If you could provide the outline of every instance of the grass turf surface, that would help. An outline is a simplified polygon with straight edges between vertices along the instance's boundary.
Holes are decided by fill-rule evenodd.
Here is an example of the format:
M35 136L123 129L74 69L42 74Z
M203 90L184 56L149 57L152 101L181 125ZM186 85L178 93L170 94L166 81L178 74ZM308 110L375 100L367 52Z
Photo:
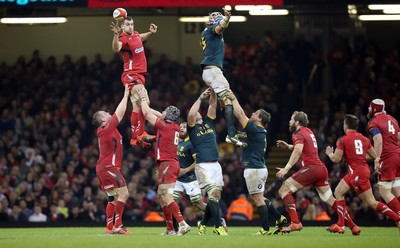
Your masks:
M191 232L183 236L159 236L166 229L159 227L126 227L129 231L133 232L133 236L107 235L103 234L105 228L81 228L4 228L0 229L0 243L1 247L8 248L16 247L23 248L29 248L33 247L44 248L64 247L73 248L132 247L138 248L149 247L176 248L202 248L207 247L228 248L241 247L239 248L252 247L276 247L280 248L285 247L308 247L306 248L319 247L327 248L331 247L338 248L348 247L355 248L378 247L386 248L393 247L400 247L400 237L398 229L395 227L386 228L380 227L361 227L362 231L360 236L352 236L350 231L347 229L344 235L336 234L332 234L326 231L324 227L306 227L299 232L294 232L290 234L266 236L251 236L259 230L257 227L230 227L228 232L230 236L218 236L212 233L212 227L207 227L206 236L197 236L197 227L193 227Z

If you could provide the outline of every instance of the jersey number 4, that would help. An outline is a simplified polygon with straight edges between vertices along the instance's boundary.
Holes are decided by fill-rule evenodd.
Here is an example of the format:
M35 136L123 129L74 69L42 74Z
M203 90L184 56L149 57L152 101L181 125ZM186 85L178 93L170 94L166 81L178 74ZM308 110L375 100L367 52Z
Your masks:
M388 132L393 133L391 134L395 134L395 129L392 123L391 124L391 120L388 120Z

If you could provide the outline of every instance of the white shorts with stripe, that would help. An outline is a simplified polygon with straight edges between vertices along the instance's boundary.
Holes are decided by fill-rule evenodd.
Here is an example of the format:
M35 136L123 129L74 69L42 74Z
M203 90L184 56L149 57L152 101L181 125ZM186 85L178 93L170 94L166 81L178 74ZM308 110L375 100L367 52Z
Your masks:
M215 93L219 93L230 88L230 86L227 80L224 76L221 69L217 67L212 67L203 70L202 77L205 82L207 86L211 86Z
M265 191L265 184L267 180L268 176L268 172L267 168L253 169L255 168L249 168L244 170L244 176L246 183L248 191L250 195L263 192Z
M222 170L221 166L218 161L214 162L210 162L200 163L196 164L195 169L195 175L196 173L197 180L201 189L205 188L207 186L217 186L222 188L224 186L223 179Z
M178 181L176 181L174 191L181 192L185 191L188 196L195 196L201 194L201 190L197 181L197 180L194 181L185 183Z

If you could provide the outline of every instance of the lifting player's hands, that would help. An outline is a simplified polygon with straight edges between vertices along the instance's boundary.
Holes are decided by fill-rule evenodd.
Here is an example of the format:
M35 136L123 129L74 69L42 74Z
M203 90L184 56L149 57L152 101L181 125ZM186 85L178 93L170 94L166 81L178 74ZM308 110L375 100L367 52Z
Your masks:
M276 147L287 149L289 149L289 144L282 140L277 140L276 145L278 146Z
M124 93L124 97L129 97L131 88L131 84L128 84L128 83L124 85L125 88Z
M376 173L380 174L381 167L380 158L379 160L378 158L374 160L374 169Z
M152 23L150 25L149 31L153 34L155 34L157 31L157 25L156 25Z
M143 87L139 88L136 92L138 95L140 99L145 98L146 98L147 94L147 90Z
M285 176L288 172L288 170L284 168L277 167L278 171L279 170L276 174L277 179L278 178L281 178Z
M201 93L200 97L202 98L200 99L205 99L209 97L211 95L212 91L212 90L210 87L205 90L205 91Z
M121 27L119 25L118 21L114 22L116 23L112 22L110 26L111 27L111 31L115 32L114 33L114 34L119 35L121 31Z
M231 11L228 10L224 8L222 8L224 12L225 17L226 16L230 16L229 17L231 16Z
M234 100L236 98L232 90L230 89L228 89L226 95L227 98L231 100Z
M328 156L333 153L333 147L329 146L327 146L325 152L326 155Z

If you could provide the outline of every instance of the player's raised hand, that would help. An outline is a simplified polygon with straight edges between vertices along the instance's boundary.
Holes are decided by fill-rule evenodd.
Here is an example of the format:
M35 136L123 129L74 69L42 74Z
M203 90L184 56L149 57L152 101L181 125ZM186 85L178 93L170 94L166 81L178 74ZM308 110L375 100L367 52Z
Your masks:
M224 8L222 8L224 12L225 17L226 16L230 16L229 17L231 16L231 11L228 10Z
M152 23L150 25L149 31L153 34L155 34L157 31L157 25L156 25Z
M207 88L204 92L203 91L200 96L203 100L204 99L208 98L211 94L211 88Z
M124 97L129 97L131 89L131 84L128 84L128 83L124 85L125 89L124 93Z
M118 35L119 35L119 34L121 31L121 27L119 25L118 21L114 22L116 23L112 22L110 26L111 27L111 31L115 32L113 33Z
M143 87L139 88L136 92L138 94L139 98L145 98L147 94L147 92L145 88Z
M284 168L277 167L278 171L279 170L276 174L276 175L278 178L282 178L283 177L287 174L288 170Z
M327 146L325 152L326 155L328 156L333 153L333 147L329 146Z
M228 89L226 95L227 98L231 100L234 100L236 98L232 90L230 89Z
M276 143L277 147L282 148L289 149L289 144L282 140L277 140L277 141Z

